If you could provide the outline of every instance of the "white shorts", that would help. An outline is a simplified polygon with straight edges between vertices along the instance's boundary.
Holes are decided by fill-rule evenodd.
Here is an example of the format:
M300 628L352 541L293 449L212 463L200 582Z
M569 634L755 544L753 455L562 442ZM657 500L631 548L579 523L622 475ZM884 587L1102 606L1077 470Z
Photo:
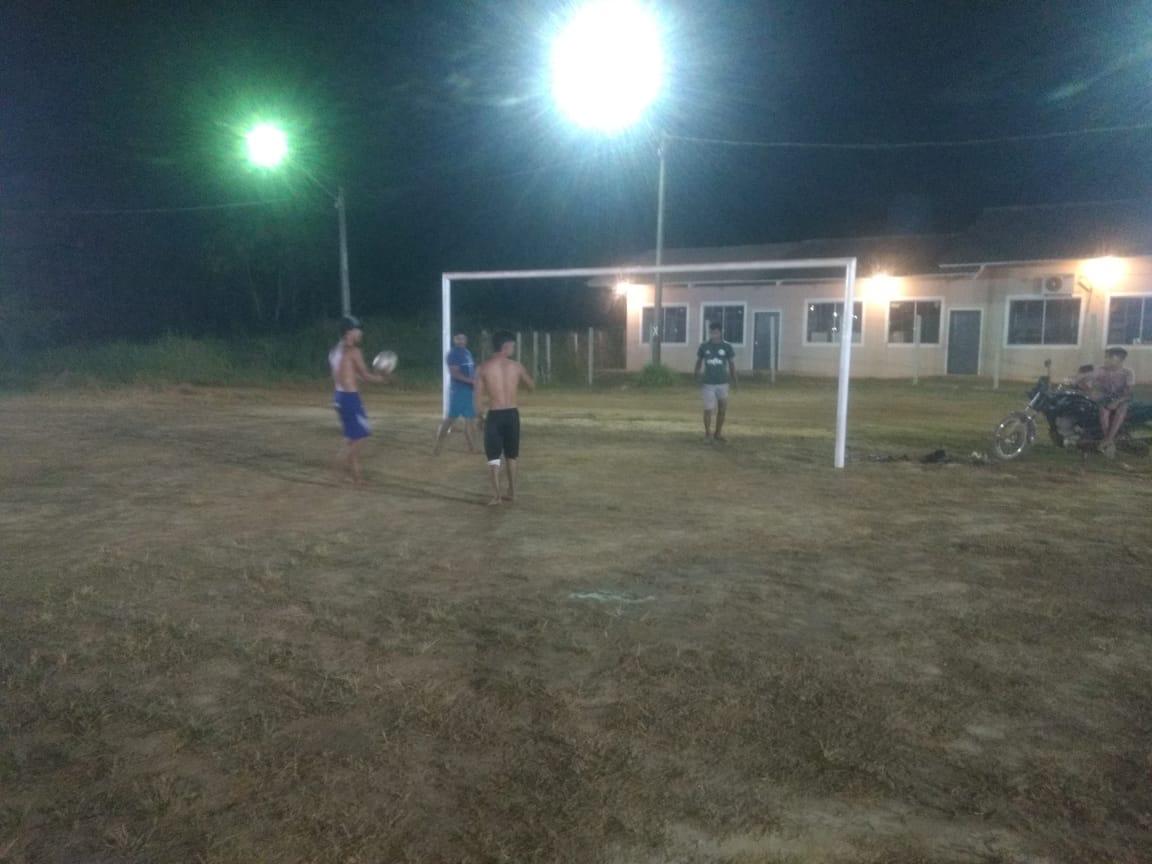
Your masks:
M715 411L718 406L718 401L727 401L729 397L729 384L702 384L701 394L704 410L709 411Z

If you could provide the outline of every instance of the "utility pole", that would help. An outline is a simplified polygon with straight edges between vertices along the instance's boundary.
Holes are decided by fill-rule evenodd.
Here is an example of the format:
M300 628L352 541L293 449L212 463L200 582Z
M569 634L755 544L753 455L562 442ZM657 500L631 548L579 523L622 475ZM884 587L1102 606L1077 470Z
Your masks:
M350 316L351 310L347 234L345 197L344 188L339 186L335 198L335 207L338 213L340 270L341 284L341 308L343 316Z
M655 268L661 268L663 261L665 201L666 169L666 159L669 140L667 132L661 132L658 148L659 166L658 181L657 230L655 258ZM658 270L655 276L653 313L653 331L651 335L651 361L653 365L661 365L661 347L663 332L662 305L663 295L663 274Z

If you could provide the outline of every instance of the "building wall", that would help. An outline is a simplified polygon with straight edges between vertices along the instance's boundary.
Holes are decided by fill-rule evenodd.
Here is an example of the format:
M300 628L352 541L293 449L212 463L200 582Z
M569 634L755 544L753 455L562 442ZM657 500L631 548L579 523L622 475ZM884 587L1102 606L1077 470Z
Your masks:
M978 272L858 280L856 293L864 308L862 340L853 346L853 377L910 378L918 365L920 376L946 375L949 313L953 310L972 309L982 311L980 374L991 377L997 369L1004 380L1028 380L1044 373L1044 360L1051 359L1054 376L1070 375L1080 364L1101 361L1107 332L1109 302L1112 296L1152 293L1152 258L1121 259L1111 268L1117 271L1102 277L1089 262L1072 261L1010 267L988 267ZM842 279L734 284L665 284L664 306L688 305L688 341L684 344L664 343L661 356L665 365L682 372L691 372L703 334L702 306L717 303L741 304L744 309L744 344L736 344L738 369L753 370L753 312L773 310L781 312L779 370L785 374L836 376L840 344L808 344L805 313L813 301L842 301ZM1043 278L1056 275L1068 277L1066 285L1081 302L1079 345L1006 345L1010 300L1041 298ZM889 341L888 319L891 300L937 299L942 302L939 344L894 344ZM653 286L640 284L628 288L626 344L628 369L639 370L650 358L650 345L641 342L641 309L652 304ZM1140 382L1152 382L1152 345L1128 345L1130 365Z

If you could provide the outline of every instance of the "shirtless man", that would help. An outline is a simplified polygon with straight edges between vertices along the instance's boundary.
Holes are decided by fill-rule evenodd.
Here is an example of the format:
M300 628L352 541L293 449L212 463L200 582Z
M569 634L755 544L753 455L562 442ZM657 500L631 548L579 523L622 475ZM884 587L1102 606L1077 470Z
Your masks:
M1123 365L1127 357L1127 350L1119 346L1107 348L1103 367L1095 370L1092 383L1098 406L1102 436L1099 450L1109 458L1114 458L1116 453L1115 440L1124 423L1133 396L1134 372Z
M516 347L515 335L507 331L499 331L493 335L493 347L496 353L477 369L474 378L475 407L482 416L485 396L491 402L484 423L484 441L493 495L488 506L500 505L502 501L514 502L515 497L516 471L519 454L520 420L517 405L518 386L522 381L531 391L536 384L522 364L510 358ZM508 492L502 498L500 486L501 456L505 467Z
M366 366L360 345L362 340L362 326L359 320L351 316L347 316L340 321L341 341L329 352L329 361L335 388L333 406L340 418L346 443L340 461L347 480L356 484L364 483L360 461L360 448L371 431L358 390L358 382L362 380L378 383L388 383L390 375L379 375L372 372Z

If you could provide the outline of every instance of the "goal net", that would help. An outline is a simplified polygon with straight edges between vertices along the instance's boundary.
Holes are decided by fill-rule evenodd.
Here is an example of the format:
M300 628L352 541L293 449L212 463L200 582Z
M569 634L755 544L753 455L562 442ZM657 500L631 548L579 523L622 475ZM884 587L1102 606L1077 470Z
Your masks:
M766 273L786 271L842 271L844 286L842 321L852 322L857 263L856 258L832 258L759 261L725 261L702 264L597 268L456 272L442 273L442 358L452 346L452 294L454 285L487 281L592 278L615 278L624 280L634 277L727 273ZM834 453L834 467L843 469L846 459L847 419L853 339L843 337L840 342ZM450 376L445 368L443 372L443 410L447 416L450 396Z

